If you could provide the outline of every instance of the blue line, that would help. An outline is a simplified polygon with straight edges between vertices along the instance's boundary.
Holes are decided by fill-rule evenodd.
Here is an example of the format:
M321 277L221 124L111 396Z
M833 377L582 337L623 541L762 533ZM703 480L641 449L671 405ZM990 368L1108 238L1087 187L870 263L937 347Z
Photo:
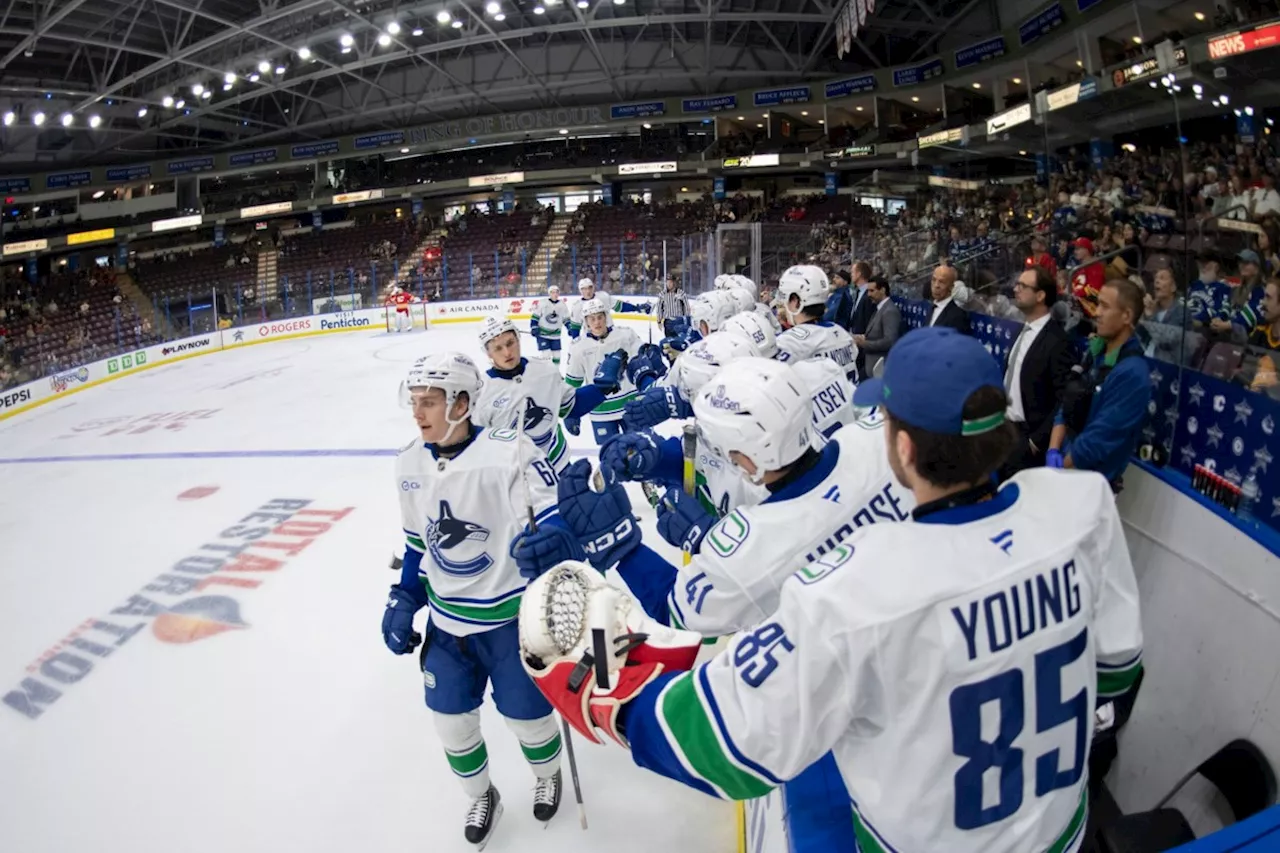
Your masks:
M362 449L305 449L202 451L185 451L146 453L68 455L62 456L12 457L0 457L0 464L27 464L79 462L138 461L196 459L298 458L348 458L393 457L399 453L397 449L366 448ZM597 450L575 448L568 451L571 457L585 457L594 455Z

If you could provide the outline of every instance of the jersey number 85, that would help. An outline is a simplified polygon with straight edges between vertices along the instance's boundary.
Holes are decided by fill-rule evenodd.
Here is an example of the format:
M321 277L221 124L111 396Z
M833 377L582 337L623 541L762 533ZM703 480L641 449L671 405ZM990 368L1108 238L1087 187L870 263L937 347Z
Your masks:
M949 696L953 753L969 760L954 774L955 824L961 830L977 829L1009 817L1021 809L1024 789L1024 749L1014 745L1022 734L1026 723L1023 668L1012 668L984 680L956 688ZM1035 655L1034 661L1035 734L1044 734L1066 723L1074 724L1074 753L1067 769L1060 771L1060 751L1057 747L1046 750L1034 759L1036 797L1077 784L1083 775L1091 718L1088 685L1064 700L1064 669L1083 655L1087 645L1087 628L1068 641ZM983 740L982 708L989 703L998 703L998 731L994 740ZM993 770L998 772L998 801L983 808L984 774Z

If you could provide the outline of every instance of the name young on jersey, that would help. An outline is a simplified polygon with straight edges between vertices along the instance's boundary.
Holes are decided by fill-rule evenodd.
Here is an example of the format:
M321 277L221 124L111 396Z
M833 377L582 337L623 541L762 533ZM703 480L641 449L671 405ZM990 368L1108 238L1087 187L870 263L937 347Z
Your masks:
M976 661L980 655L994 655L1007 649L1015 642L1063 624L1081 613L1082 599L1075 560L1068 560L1062 565L1039 571L1003 590L951 606L949 610L963 638L969 661Z

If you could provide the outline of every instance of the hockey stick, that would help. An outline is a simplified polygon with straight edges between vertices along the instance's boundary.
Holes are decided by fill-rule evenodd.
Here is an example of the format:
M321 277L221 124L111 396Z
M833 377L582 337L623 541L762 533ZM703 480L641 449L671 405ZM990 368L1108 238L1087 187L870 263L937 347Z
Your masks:
M562 736L579 813L581 829L585 831L588 825L578 771L571 727L561 714L561 724ZM524 491L530 532L535 532L538 528L527 477L527 464L521 459L521 479ZM524 436L523 404L518 408L517 425L517 452L522 454L522 440Z
M696 478L695 463L697 440L697 433L695 425L684 425L681 441L683 463L683 491L691 497L696 497ZM692 556L690 546L687 544L682 547L682 558L684 566L690 565Z

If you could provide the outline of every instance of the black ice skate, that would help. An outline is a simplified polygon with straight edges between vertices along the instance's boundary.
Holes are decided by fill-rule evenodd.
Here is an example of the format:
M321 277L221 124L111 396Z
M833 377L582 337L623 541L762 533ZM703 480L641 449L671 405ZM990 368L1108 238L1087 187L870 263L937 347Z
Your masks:
M558 769L553 776L539 779L535 788L534 797L533 813L536 819L543 822L547 822L556 814L560 802L562 785L561 780L561 773Z
M491 836L493 829L502 813L502 807L499 792L491 784L486 793L475 800L468 812L465 824L465 838L476 846L477 851L483 850Z

